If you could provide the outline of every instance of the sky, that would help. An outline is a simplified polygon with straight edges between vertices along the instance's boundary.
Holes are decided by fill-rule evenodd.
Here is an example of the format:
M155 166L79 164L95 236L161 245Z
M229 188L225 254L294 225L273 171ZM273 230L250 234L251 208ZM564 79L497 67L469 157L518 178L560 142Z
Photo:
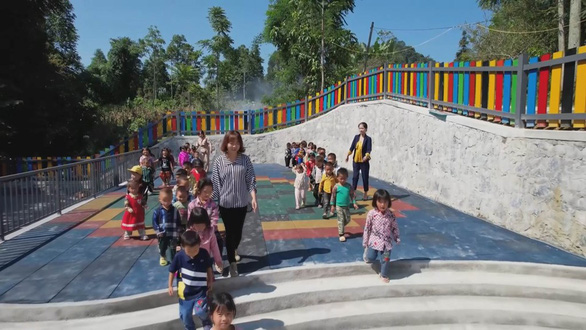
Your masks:
M127 37L136 40L145 36L150 25L157 26L166 42L175 34L183 34L189 43L194 45L200 40L210 38L213 34L207 18L208 7L219 6L224 8L228 18L232 23L232 36L235 47L244 44L249 47L254 37L262 32L269 0L71 0L76 17L75 24L79 36L78 51L85 66L89 65L96 49L101 48L107 55L110 38ZM442 29L418 31L414 30L447 27L487 20L489 13L479 9L475 0L356 0L356 8L347 17L347 26L356 36L360 42L367 42L368 38L370 23L374 22L373 42L379 28L390 29L396 37L415 47L417 51L440 62L453 60L458 49L458 42L461 37L461 29L455 28L450 30ZM275 49L271 44L263 44L261 50L262 56L265 60L265 69L270 55Z

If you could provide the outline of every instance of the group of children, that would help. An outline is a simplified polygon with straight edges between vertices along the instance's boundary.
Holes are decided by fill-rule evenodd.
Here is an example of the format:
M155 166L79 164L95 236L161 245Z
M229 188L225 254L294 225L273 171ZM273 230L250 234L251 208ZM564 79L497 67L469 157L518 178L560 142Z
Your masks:
M326 156L326 149L317 147L313 142L302 141L299 143L287 143L285 154L285 163L287 167L293 166L292 170L296 176L294 181L296 209L304 207L306 202L305 191L312 191L315 198L315 205L323 208L323 219L329 219L330 213L337 215L339 241L346 242L345 227L351 221L350 208L358 209L355 191L348 182L348 169L337 166L336 155L331 153ZM393 239L397 245L400 241L398 226L394 215L391 209L391 197L388 191L379 188L374 194L372 204L373 209L368 212L363 235L364 261L372 264L380 254L382 259L380 277L385 282L389 282L389 271L390 255Z
M223 263L221 253L224 244L217 227L219 216L219 208L215 202L211 200L213 185L203 168L203 162L197 157L197 153L187 154L187 150L196 150L188 145L183 145L177 159L181 167L175 171L176 162L169 148L162 149L160 157L156 160L148 148L143 149L139 164L129 169L130 175L127 185L127 193L125 197L125 211L120 225L124 232L123 238L128 241L133 231L138 230L140 240L148 240L145 230L145 211L147 207L147 196L154 191L154 176L156 163L160 168L160 176L163 182L159 195L159 206L153 210L152 225L157 237L160 257L159 262L162 267L172 262L169 268L169 293L173 295L173 282L177 277L177 293L179 298L180 316L186 329L196 329L191 314L198 316L207 330L213 325L214 329L235 329L231 324L236 312L233 300L229 294L225 293L208 296L214 278L212 264L219 273L223 272ZM173 172L176 180L175 186L171 189L170 182Z

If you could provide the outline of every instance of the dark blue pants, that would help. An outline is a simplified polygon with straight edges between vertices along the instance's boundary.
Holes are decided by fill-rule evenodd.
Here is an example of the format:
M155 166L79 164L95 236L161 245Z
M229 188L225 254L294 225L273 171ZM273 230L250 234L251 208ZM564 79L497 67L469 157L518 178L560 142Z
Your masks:
M358 189L357 188L359 177L360 172L362 173L362 177L363 185L365 193L368 192L369 188L369 170L370 166L368 160L367 162L357 163L358 162L353 162L353 183L352 185L354 190Z

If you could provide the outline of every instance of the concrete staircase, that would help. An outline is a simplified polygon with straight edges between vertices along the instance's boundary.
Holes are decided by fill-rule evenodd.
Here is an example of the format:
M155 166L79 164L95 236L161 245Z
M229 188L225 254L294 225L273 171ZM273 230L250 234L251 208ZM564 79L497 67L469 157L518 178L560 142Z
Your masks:
M523 263L475 261L435 261L416 260L394 262L391 283L383 283L369 266L362 263L308 266L261 272L233 279L220 279L214 289L229 291L235 297L238 311L235 323L243 329L273 328L302 329L478 329L586 329L586 268ZM181 329L176 301L161 291L129 297L79 303L61 303L37 305L0 304L0 329Z

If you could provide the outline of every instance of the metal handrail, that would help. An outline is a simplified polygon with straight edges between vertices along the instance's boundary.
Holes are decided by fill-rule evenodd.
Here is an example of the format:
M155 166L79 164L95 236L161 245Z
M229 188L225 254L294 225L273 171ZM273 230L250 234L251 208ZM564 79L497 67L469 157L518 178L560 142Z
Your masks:
M65 209L75 204L97 196L99 194L116 187L128 177L128 168L138 164L141 152L138 150L121 154L96 159L82 160L73 164L62 165L49 168L0 177L0 239L4 241L4 236L32 223L40 220L52 214L60 213ZM153 152L158 154L158 147L153 147Z

